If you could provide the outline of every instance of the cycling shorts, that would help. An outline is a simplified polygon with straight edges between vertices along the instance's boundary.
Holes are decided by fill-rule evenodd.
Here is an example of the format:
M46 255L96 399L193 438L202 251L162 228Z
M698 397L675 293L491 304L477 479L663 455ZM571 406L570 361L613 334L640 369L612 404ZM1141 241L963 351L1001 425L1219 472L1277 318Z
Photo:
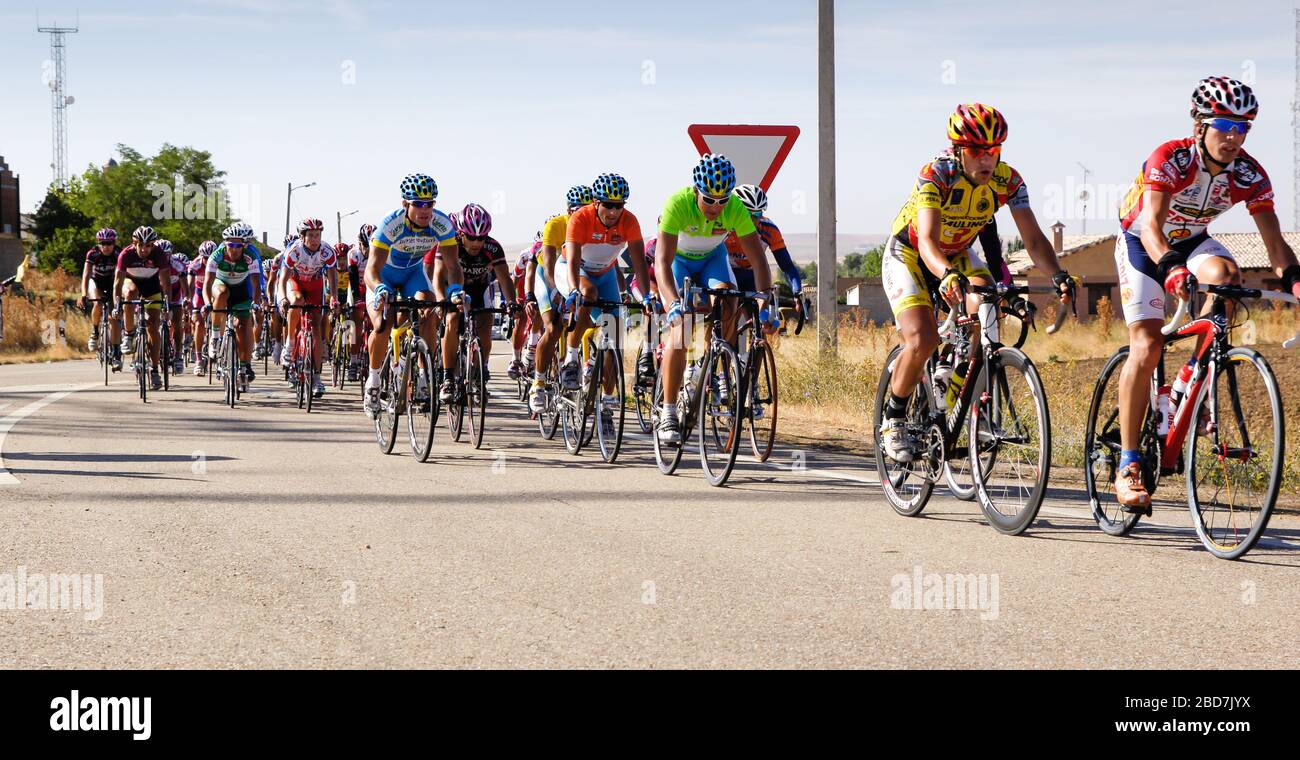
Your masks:
M1120 297L1126 323L1130 325L1143 320L1165 320L1165 294L1162 282L1158 281L1157 265L1147 253L1138 235L1121 230L1117 238L1114 255L1119 279ZM1174 251L1188 254L1187 268L1195 275L1199 275L1199 269L1209 258L1220 257L1235 262L1235 258L1225 247L1203 232L1171 246Z
M938 279L922 264L919 253L916 249L904 244L895 237L889 240L882 261L882 284L895 317L908 309L919 307L934 308L931 289L938 287ZM949 266L969 278L982 277L992 281L993 277L981 256L972 247L949 258Z

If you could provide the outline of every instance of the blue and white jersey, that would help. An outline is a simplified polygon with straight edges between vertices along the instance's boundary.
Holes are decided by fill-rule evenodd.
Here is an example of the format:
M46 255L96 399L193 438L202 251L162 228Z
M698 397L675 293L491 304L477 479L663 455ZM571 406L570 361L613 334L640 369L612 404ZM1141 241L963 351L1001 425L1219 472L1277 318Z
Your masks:
M425 254L447 241L455 238L455 229L449 217L435 208L430 225L424 228L413 227L407 218L405 209L399 208L383 220L372 237L371 244L372 251L384 251L388 255L387 266L399 269L422 267Z

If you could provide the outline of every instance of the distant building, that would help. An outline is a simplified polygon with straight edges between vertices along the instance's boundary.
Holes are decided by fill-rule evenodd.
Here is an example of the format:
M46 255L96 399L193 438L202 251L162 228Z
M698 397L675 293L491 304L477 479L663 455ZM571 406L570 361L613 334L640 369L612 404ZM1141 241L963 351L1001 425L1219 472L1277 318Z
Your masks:
M21 238L22 221L20 211L20 182L18 176L12 173L4 159L0 155L0 278L13 275L21 261L23 253Z

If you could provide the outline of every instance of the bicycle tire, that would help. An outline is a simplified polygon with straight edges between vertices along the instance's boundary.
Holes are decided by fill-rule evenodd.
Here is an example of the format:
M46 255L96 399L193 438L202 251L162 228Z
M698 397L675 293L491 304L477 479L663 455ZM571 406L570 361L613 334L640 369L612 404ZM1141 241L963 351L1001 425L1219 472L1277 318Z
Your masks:
M1117 350L1103 366L1094 388L1085 425L1083 455L1083 468L1085 487L1093 517L1099 528L1108 535L1119 536L1128 534L1139 522L1142 515L1123 511L1114 497L1114 485L1122 449L1118 416L1118 391L1119 375L1129 353L1129 346ZM1144 481L1149 493L1154 495L1160 458L1160 445L1149 430L1150 412L1144 425L1140 448L1146 462Z
M1280 489L1285 452L1285 415L1276 375L1259 351L1244 347L1234 347L1225 352L1222 364L1201 388L1191 410L1191 419L1198 428L1202 406L1212 413L1213 429L1203 436L1195 429L1189 431L1184 453L1188 506L1196 532L1203 546L1217 558L1233 560L1242 557L1256 545L1267 527ZM1253 483L1262 484L1259 514L1242 536L1237 524L1236 502ZM1270 445L1275 453L1267 470L1251 473L1249 468L1241 467L1249 477L1227 477L1228 465L1241 452L1239 463L1245 466L1264 445ZM1218 528L1214 523L1220 510L1207 509L1206 492L1213 491L1211 498L1216 505L1224 484L1211 482L1220 473L1227 482L1227 525ZM1258 415L1271 420L1271 436L1254 434L1245 429L1247 413L1243 407L1243 395L1250 406L1250 416ZM1256 371L1263 388L1252 388L1243 383L1240 371L1246 369L1246 364ZM1210 406L1212 389L1222 380L1226 380L1226 387L1213 390L1214 401L1221 409L1227 401L1232 416ZM1268 409L1261 410L1258 397L1261 390L1267 399ZM1205 451L1210 461L1203 467L1200 451ZM1203 468L1206 479L1197 479ZM1235 539L1231 544L1224 540L1230 536Z
M604 461L611 464L615 462L621 450L626 416L626 398L625 375L623 367L622 352L616 348L603 348L597 354L597 365L603 368L609 358L609 364L613 367L610 378L613 382L615 393L616 405L608 410L613 427L612 431L607 432L603 423L606 412L602 386L596 386L596 390L599 395L596 416L594 423L599 448Z
M765 462L769 459L775 442L779 407L777 372L774 354L770 346L764 343L757 346L750 356L747 364L745 397L743 401L745 412L744 419L748 423L751 448L757 461ZM763 417L758 419L754 403L756 399L762 407ZM756 387L756 392L750 392Z
M392 361L393 351L391 346L381 367L380 400L380 408L374 419L374 424L377 442L382 453L391 454L395 445L400 414L400 407L396 400L397 382L394 378L395 368Z
M918 459L906 464L887 458L884 452L880 436L885 400L889 393L893 367L901 352L901 347L895 347L888 356L878 382L875 400L872 432L877 470L883 491L890 506L900 515L912 517L921 514L932 495L934 483L924 471L924 463ZM920 381L909 400L906 419L913 423L921 410L928 410L930 405L928 384ZM913 485L903 488L910 481L916 481Z
M733 472L742 436L745 385L742 376L738 357L730 345L722 342L711 346L707 353L704 365L701 369L702 387L696 398L699 456L702 470L708 483L716 487L724 486ZM710 455L710 450L717 454L716 459ZM718 388L713 389L715 377Z
M137 326L136 333L136 356L137 374L139 386L139 392L142 402L147 403L148 387L148 365L147 333Z
M539 431L544 440L553 440L560 426L560 416L558 406L557 396L554 391L558 386L557 364L553 357L551 364L544 373L545 380L544 385L547 390L546 397L546 404L542 412L536 415Z
M429 348L418 336L406 347L407 361L411 366L405 386L408 434L413 453L419 463L427 462L431 452L436 430L436 405L432 364ZM424 398L420 394L421 378L423 379Z
M456 355L457 367L448 373L452 381L452 400L447 404L448 418L448 427L454 442L460 442L463 434L465 419L466 403L463 374L466 364L464 340Z
M1041 379L1031 359L1018 349L1004 345L978 372L975 382L972 407L967 422L969 439L973 444L968 455L977 490L977 500L987 520L994 529L1007 535L1019 535L1034 522L1044 500L1050 475L1052 450L1050 411ZM1020 383L1011 379L1009 369L1023 376L1027 397L1020 390ZM1037 458L1028 458L1022 466L1018 452L1028 453L1037 448ZM1033 410L1025 408L1025 401L1033 402ZM981 454L990 446L987 461Z
M160 357L164 392L170 389L170 371L172 358L172 339L170 321L168 317L161 316L160 336L161 340Z
M484 367L480 346L476 339L467 351L467 372L464 390L467 400L466 404L470 431L470 441L475 449L481 448L484 434L486 407L486 382L483 376Z
M663 372L656 375L651 408L652 441L657 465L663 475L673 475L680 464L685 446L680 442L676 445L661 442L658 435L658 423L663 405ZM685 440L684 432L681 441ZM681 420L679 413L679 425Z

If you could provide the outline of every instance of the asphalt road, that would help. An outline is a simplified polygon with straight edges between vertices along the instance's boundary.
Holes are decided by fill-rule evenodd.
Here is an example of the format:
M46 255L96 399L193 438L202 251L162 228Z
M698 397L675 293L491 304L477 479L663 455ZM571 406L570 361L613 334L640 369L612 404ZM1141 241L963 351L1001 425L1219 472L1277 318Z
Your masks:
M742 459L728 488L709 488L692 458L671 478L657 472L648 438L635 436L616 465L604 465L597 454L567 455L559 441L544 442L506 385L499 355L484 451L452 442L442 427L430 463L416 464L400 437L394 456L380 454L354 388L328 394L312 415L296 409L286 385L261 377L235 411L221 405L221 389L189 376L142 406L127 374L105 388L92 361L0 368L0 667L945 667L1300 667L1292 641L1300 598L1300 519L1276 515L1263 543L1241 562L1221 562L1200 548L1182 505L1164 504L1128 538L1101 534L1074 486L1053 490L1037 524L1021 537L1004 537L985 525L977 507L939 494L920 518L898 517L884 502L867 461L817 450L778 450L767 465ZM85 576L80 608L35 590L52 574Z

